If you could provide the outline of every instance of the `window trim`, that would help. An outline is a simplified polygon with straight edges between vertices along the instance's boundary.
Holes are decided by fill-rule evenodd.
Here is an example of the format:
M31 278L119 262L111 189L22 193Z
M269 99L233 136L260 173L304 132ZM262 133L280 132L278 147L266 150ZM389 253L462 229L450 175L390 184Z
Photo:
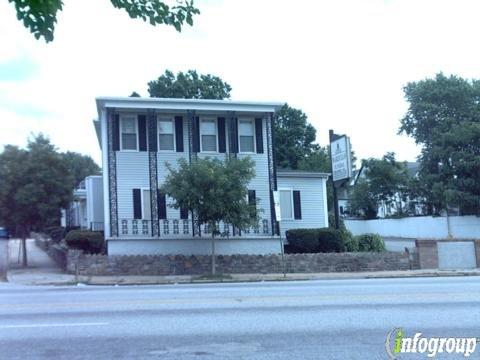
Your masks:
M157 118L157 150L158 152L167 153L171 153L176 152L176 147L177 149L176 142L176 129L175 118L174 116L166 115L168 116L162 115L158 115ZM160 121L165 121L165 123L167 118L172 124L173 134L172 132L173 138L173 149L171 150L160 150L160 127L159 125Z
M283 187L282 188L278 188L279 194L280 210L281 212L281 202L280 191L288 191L290 192L291 208L291 218L284 218L282 215L282 221L285 220L298 220L296 219L295 218L294 209L293 188L289 188Z
M139 137L138 118L138 114L131 115L129 114L121 114L119 117L119 140L120 151L129 152L139 152ZM128 117L132 117L133 115L134 119L135 128L136 140L136 149L123 149L123 139L122 134L123 136L122 125L124 120ZM130 133L124 133L127 134L132 134Z
M255 119L253 118L244 117L242 118L238 118L238 128L237 133L238 149L238 153L241 154L256 154L256 132ZM253 151L241 151L241 146L240 135L241 137L240 130L240 122L243 121L250 121L252 126L253 132Z
M218 141L219 137L218 130L218 119L215 117L200 117L199 120L199 142L200 152L203 153L207 153L214 154L219 153L219 148ZM216 147L215 151L205 151L203 150L203 146L202 135L203 137L202 130L202 122L205 121L212 121L213 119L215 131L215 147Z
M151 221L152 215L153 214L150 214L150 218L145 218L144 209L144 193L145 191L149 191L150 195L150 203L151 201L151 189L146 187L142 187L144 188L140 188L141 196L141 211L142 213L141 220L147 220ZM151 207L151 202L150 204L150 209ZM151 208L150 211L151 213Z

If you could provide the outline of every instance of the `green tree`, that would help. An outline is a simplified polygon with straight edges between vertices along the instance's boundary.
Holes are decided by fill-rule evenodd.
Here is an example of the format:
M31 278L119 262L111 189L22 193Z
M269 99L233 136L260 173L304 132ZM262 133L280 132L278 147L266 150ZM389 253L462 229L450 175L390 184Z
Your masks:
M126 11L131 18L139 18L149 23L153 26L163 24L173 26L176 30L180 32L184 23L193 25L193 16L200 13L198 9L194 7L193 0L178 0L176 5L170 7L164 1L156 0L111 0L112 5L116 8ZM38 39L42 37L48 42L52 41L54 37L54 31L57 20L57 13L63 9L63 0L8 0L15 5L18 20L22 21L24 26Z
M88 176L93 175L101 175L101 169L94 161L90 156L68 151L69 152L62 153L61 156L65 163L66 168L69 175L69 182L72 190L82 181Z
M321 159L322 153L314 142L316 137L316 130L308 121L307 115L300 110L291 107L285 103L280 110L275 115L273 124L274 128L276 160L277 166L284 168L299 169L300 163L304 160L304 166L312 165L313 161L306 160L310 155L317 160ZM318 151L318 155L313 155L316 149Z
M71 199L72 193L69 184L64 178L68 171L64 161L61 156L47 138L40 134L29 141L26 149L21 149L15 146L9 145L5 146L4 150L0 155L0 217L6 226L18 237L22 238L23 258L23 265L27 267L26 239L30 232L41 230L48 226L52 225L59 220L61 208L65 208Z
M230 98L231 86L220 78L210 74L205 75L199 74L194 70L189 70L185 73L179 71L176 76L171 71L166 70L164 74L160 76L157 80L150 81L148 84L148 92L151 97L176 98L195 99L215 99L219 100L223 99Z
M468 80L455 76L446 76L440 72L435 78L409 83L404 88L405 96L409 104L409 108L405 116L401 121L400 131L412 136L417 144L423 146L419 158L420 164L419 179L422 184L421 191L425 197L429 214L437 213L442 209L454 206L458 207L462 214L480 214L480 80Z
M255 207L249 204L247 200L247 186L249 181L255 177L254 162L247 157L242 159L228 158L223 161L209 158L201 159L189 163L184 159L179 160L178 169L176 169L169 164L167 166L169 173L161 189L166 194L174 200L172 207L177 209L182 208L188 209L193 212L198 225L207 225L212 231L212 275L215 275L215 237L221 233L218 227L220 221L233 226L241 230L254 226L258 226L258 214Z
M312 171L316 171L331 172L331 162L328 147L321 147L320 145L314 144L313 148L310 153L309 153L298 162L298 168L301 170Z
M364 160L363 165L365 176L358 181L353 188L351 195L350 210L354 213L363 213L368 220L376 217L378 208L380 204L390 205L395 204L399 214L403 213L405 209L402 208L402 200L405 202L409 194L409 178L406 164L395 160L395 154L390 152L384 155L382 159L372 159Z

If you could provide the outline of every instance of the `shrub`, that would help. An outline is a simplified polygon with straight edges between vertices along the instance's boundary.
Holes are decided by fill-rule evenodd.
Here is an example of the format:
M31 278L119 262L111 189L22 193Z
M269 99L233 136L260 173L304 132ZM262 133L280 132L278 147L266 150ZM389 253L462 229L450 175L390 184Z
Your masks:
M318 230L319 234L319 241L318 252L345 252L345 244L343 235L341 230L337 230L332 228L323 228Z
M351 232L347 230L343 230L342 233L344 237L345 251L350 252L358 252L359 250L359 245L358 238L354 236L353 236Z
M65 237L65 241L68 247L81 250L85 252L85 253L96 254L102 253L104 246L104 237L103 232L95 231L72 230L67 233Z
M66 229L64 227L56 226L51 226L53 227L49 227L45 228L44 232L55 242L59 242L64 238L66 233Z
M359 251L372 252L381 252L386 250L384 241L383 240L378 234L371 233L369 234L363 234L356 237L358 241Z
M289 252L298 253L313 253L318 252L318 229L291 229L286 232L286 237L288 241L289 245Z
M345 251L345 244L342 232L331 228L315 228L313 229L291 229L286 232L287 239L289 244L288 248L288 252L297 253L307 253L330 252L341 252Z

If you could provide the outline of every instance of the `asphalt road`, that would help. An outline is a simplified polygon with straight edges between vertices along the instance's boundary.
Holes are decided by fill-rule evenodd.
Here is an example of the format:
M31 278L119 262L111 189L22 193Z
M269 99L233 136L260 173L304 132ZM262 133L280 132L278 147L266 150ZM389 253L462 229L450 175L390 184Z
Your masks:
M385 338L390 329L402 327L408 335L420 331L426 336L439 336L480 337L480 277L456 277L452 278L429 278L313 281L228 284L103 287L88 286L66 287L29 287L0 283L0 359L265 359L386 359ZM480 346L470 358L480 358ZM450 355L444 358L464 358Z

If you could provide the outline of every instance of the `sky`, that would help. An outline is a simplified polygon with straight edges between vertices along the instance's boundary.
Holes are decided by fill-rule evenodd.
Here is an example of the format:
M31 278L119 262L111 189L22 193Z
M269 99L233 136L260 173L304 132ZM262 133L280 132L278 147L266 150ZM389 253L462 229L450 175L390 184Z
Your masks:
M36 40L16 19L13 5L5 1L0 3L0 150L7 144L25 146L28 138L42 131L62 151L74 151L90 155L101 165L100 151L91 120L96 118L95 96L129 96L134 90L147 97L147 83L159 77L167 69L177 72L191 69L219 76L232 86L231 99L238 100L285 102L304 111L317 130L317 142L322 146L328 143L328 130L349 135L357 158L380 157L388 151L395 152L398 160L414 161L420 150L409 137L397 134L401 119L408 108L402 90L406 83L432 77L437 73L454 74L467 78L480 78L480 49L478 45L480 2L457 0L332 0L328 1L300 0L195 0L202 14L195 17L193 27L187 27L180 33L167 26L154 27L139 20L130 19L125 12L114 8L108 0L64 0L64 10L59 13L54 42L46 44L43 40Z

